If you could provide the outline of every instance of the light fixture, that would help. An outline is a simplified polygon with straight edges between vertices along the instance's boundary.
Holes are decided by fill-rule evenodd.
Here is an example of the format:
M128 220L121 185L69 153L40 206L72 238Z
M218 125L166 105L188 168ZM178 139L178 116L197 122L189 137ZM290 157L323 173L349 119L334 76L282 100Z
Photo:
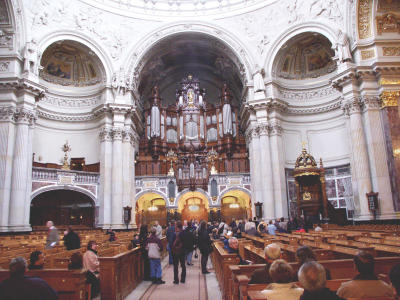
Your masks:
M158 209L158 207L154 205L154 200L155 199L151 200L151 205L148 209L148 211L157 211Z
M238 203L231 203L229 206L229 208L235 208L235 209L240 207Z
M189 208L190 211L198 211L199 210L199 206L197 205L190 205Z

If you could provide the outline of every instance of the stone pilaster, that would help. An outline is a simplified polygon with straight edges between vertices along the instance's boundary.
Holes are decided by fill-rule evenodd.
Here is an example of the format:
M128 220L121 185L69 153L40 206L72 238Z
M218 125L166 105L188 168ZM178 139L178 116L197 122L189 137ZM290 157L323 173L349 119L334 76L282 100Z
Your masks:
M26 109L19 109L16 113L16 129L14 150L11 183L11 193L9 209L9 231L30 231L31 228L25 217L26 207L29 203L27 196L27 191L31 189L30 173L32 172L31 160L32 152L32 142L28 140L31 138L29 126L35 119L35 113Z
M270 142L272 163L273 181L273 186L275 205L275 217L279 218L282 217L288 217L288 207L287 200L286 185L284 163L284 151L283 147L282 134L283 130L278 120L277 120L274 115L271 119L270 130Z
M15 140L15 131L14 116L16 111L14 107L0 107L0 232L8 231L9 208L11 192L11 181L13 160L13 156Z
M263 197L264 208L263 210L264 218L271 219L275 219L275 208L273 188L273 175L271 165L270 141L269 134L269 127L267 123L257 125L257 129L259 136L259 150L260 162L256 164L260 165L260 174L258 175L261 179L261 183L259 187L261 189Z
M388 161L387 157L385 141L380 111L380 101L378 96L363 96L362 101L365 133L371 173L372 188L374 192L379 192L379 219L391 219L396 218L396 213L395 215L389 176Z
M353 190L354 198L354 202L356 210L355 215L355 220L368 220L372 217L369 211L367 202L366 193L370 192L372 188L371 180L370 167L365 136L362 119L360 101L360 97L352 97L345 102L342 106L346 115L349 116L349 132L351 148L352 176L353 186L356 185L356 189Z
M112 209L111 200L112 192L111 188L112 184L112 127L105 125L101 130L99 135L100 139L100 178L99 199L100 207L99 226L105 228L109 228L111 223L111 213Z
M253 215L255 217L254 204L259 202L263 204L263 196L261 187L262 185L261 169L262 167L260 163L261 159L260 158L260 151L259 134L256 128L251 128L247 133L246 137L249 149L250 170L251 186L253 210ZM265 213L265 207L263 207L263 213Z
M123 169L122 136L123 128L119 127L114 127L112 134L113 139L112 146L113 149L112 154L112 217L111 224L112 228L124 228L123 217Z

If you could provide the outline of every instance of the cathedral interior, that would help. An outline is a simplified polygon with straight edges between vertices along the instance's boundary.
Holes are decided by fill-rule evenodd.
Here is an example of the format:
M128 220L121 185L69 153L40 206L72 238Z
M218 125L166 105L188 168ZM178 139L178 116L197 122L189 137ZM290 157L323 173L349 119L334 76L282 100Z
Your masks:
M303 216L314 220L344 224L369 221L398 222L400 215L400 133L399 129L400 65L400 5L398 1L380 0L283 0L142 1L92 0L0 0L0 232L31 231L44 226L49 218L59 225L73 225L79 228L135 228L140 224L158 220L163 226L170 220L225 220L254 218L267 220Z

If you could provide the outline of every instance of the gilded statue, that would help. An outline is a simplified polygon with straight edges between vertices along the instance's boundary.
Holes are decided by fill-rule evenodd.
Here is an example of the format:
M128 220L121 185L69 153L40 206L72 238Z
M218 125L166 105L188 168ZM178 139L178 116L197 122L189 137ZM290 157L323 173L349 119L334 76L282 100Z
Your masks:
M307 201L311 200L311 196L310 192L306 191L303 193L302 199L303 197L303 201Z

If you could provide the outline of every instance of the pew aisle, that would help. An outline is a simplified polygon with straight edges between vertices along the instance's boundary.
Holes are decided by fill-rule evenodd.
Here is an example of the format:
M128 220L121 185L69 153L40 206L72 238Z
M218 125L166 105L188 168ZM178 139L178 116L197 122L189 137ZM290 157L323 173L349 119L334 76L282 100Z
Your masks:
M187 275L186 276L185 284L180 283L177 285L173 284L173 265L168 265L168 257L165 258L162 264L164 266L162 279L167 283L160 285L150 284L145 282L141 283L134 292L124 300L134 300L138 299L145 300L172 300L176 299L195 300L217 300L221 299L221 295L218 286L212 267L210 259L208 267L211 273L205 276L201 274L200 259L200 254L198 259L193 258L192 260L193 266L186 266ZM141 295L137 294L144 286L148 286L147 290ZM179 272L181 272L181 268L179 268Z

